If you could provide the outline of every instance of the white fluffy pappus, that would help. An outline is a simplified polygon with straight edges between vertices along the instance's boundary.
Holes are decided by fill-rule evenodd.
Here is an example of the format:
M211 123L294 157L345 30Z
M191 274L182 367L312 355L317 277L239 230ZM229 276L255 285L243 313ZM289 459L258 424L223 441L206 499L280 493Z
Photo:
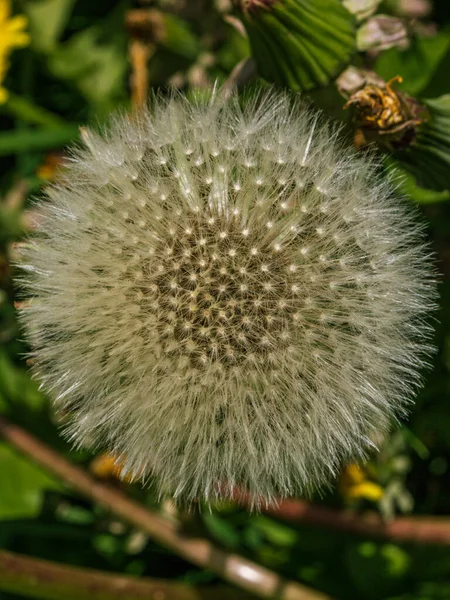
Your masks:
M427 318L436 298L431 255L413 213L377 175L375 165L345 147L336 128L289 96L269 90L244 103L234 96L225 100L217 91L210 99L155 98L152 110L136 116L117 116L105 132L84 131L85 148L75 149L60 182L49 187L41 209L42 224L25 252L21 282L32 303L21 315L29 336L37 375L59 409L71 416L67 433L75 443L100 446L120 456L125 469L141 478L155 477L160 491L185 501L233 496L237 488L248 490L255 505L282 497L307 493L331 481L344 461L362 458L395 417L402 416L420 382L419 373L430 351Z

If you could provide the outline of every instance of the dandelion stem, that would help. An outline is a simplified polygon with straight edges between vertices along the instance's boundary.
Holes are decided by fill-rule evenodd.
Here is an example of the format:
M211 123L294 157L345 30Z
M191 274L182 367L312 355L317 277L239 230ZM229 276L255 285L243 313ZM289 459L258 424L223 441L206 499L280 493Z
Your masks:
M127 497L124 493L96 480L83 470L73 465L48 446L23 429L0 416L0 436L29 457L58 476L82 494L109 509L121 518L144 531L160 543L188 561L200 567L210 569L227 581L262 598L270 598L275 596L281 600L329 600L328 596L308 588L296 582L285 580L273 572L236 554L230 554L215 546L205 538L191 538L179 531L177 525L158 515Z

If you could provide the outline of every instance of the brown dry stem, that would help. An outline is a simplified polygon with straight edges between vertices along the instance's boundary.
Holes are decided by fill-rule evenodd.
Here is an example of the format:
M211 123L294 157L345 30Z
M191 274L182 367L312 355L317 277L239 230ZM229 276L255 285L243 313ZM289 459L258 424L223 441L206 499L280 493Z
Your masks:
M250 600L251 595L226 586L212 586L196 587L171 581L146 578L139 578L103 572L98 570L68 566L7 551L0 549L0 590L42 600L206 600L226 600L232 597L238 600Z
M72 464L51 448L20 427L0 416L0 436L33 460L58 476L80 493L110 510L117 516L145 532L164 546L188 561L202 568L206 568L216 573L226 581L263 598L277 598L281 600L329 600L329 597L294 581L285 580L275 573L239 555L229 553L217 547L206 539L190 537L182 533L176 524L171 522L127 497L124 493L107 484L97 481L82 469Z
M126 25L130 34L129 49L129 58L131 66L131 76L130 80L131 94L131 101L134 108L139 109L146 105L148 99L149 85L149 81L148 64L155 51L157 43L164 34L164 26L161 14L156 10L138 9L128 11L126 18Z
M265 513L293 523L304 523L312 526L316 526L339 531L400 542L442 545L450 544L450 519L446 517L398 517L391 521L385 521L377 514L360 515L353 513L341 511L323 506L313 505L301 500L283 500L276 506L272 506L265 509Z

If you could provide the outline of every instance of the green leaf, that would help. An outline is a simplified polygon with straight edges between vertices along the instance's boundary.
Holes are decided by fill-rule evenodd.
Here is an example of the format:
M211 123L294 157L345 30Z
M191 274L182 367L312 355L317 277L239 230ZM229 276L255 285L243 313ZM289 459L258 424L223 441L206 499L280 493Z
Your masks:
M242 60L250 55L250 49L248 40L231 26L228 26L228 36L226 42L217 50L217 59L218 65L226 71L229 72Z
M198 39L191 30L187 22L169 13L163 14L163 35L161 36L160 45L169 50L186 58L191 60L196 58L200 51L200 44Z
M418 185L413 174L405 170L400 163L390 156L389 161L388 171L394 170L397 176L396 179L400 190L404 196L419 204L430 204L444 202L450 200L450 190L437 191L424 188Z
M430 452L424 443L407 427L404 424L401 430L400 430L404 438L407 443L417 454L422 460L427 460L430 456Z
M69 503L61 503L58 509L58 517L65 522L78 525L90 525L95 522L95 517L92 511L78 505Z
M450 93L435 99L422 101L428 111L428 115L422 124L416 128L416 138L409 148L397 151L395 157L414 177L418 186L448 194L450 190Z
M346 66L355 50L355 21L353 16L347 11L339 0L276 0L263 4L259 2L243 2L243 22L248 33L253 56L262 77L281 86L286 86L297 91L309 90L325 85Z
M41 509L44 491L52 489L57 490L62 489L62 485L41 468L11 448L5 442L0 442L0 466L1 478L0 501L0 520L11 519L30 518L38 515Z
M13 401L23 401L31 389L35 388L35 384L31 381L27 372L20 369L15 365L3 350L0 354L0 390L4 395L6 397Z
M39 125L51 128L59 128L63 126L68 124L64 119L41 107L36 105L31 101L24 97L16 95L9 91L7 100L0 108L13 116L28 123Z
M428 98L434 98L443 94L448 93L449 89L448 73L450 72L450 47L445 55L440 61L431 78L428 82L426 87L422 90L421 95ZM447 35L450 37L450 31Z
M291 547L296 543L298 536L297 532L286 525L262 516L257 516L253 521L253 525L261 531L263 532L267 540L275 545L285 547Z
M27 0L24 4L24 11L28 18L29 22L29 29L31 36L31 47L39 52L48 53L54 50L66 25L76 0Z
M218 515L213 513L205 513L203 516L203 521L207 527L210 533L215 539L228 548L235 548L239 545L240 537L238 531L233 527L231 523L222 518Z
M94 25L75 34L66 42L58 47L48 58L48 67L53 75L74 85L89 103L93 105L96 116L101 118L126 99L126 74L128 68L126 46L126 35L122 24L123 12L118 11L109 17L102 26Z
M26 152L48 150L62 147L71 141L79 137L78 127L71 125L58 128L45 128L30 130L19 130L3 133L0 138L0 156L3 156Z
M409 48L405 50L393 48L382 53L376 62L374 70L386 81L399 75L403 78L402 90L414 96L420 95L430 81L442 60L450 49L450 33L448 29L439 32L435 37L414 37Z
M93 543L96 550L102 555L109 557L113 557L121 550L122 546L122 540L116 536L108 534L100 534L95 537Z
M0 242L2 243L17 239L23 235L23 227L21 221L21 215L20 211L12 210L4 204L0 204Z
M385 573L391 577L403 577L408 570L410 563L410 559L407 553L401 548L392 544L386 544L381 547L381 555L385 561L386 565Z
M364 542L350 545L347 550L345 556L348 572L361 596L368 599L384 598L387 593L394 593L402 585L409 572L410 566L410 557L403 549L392 544L380 544L373 542Z

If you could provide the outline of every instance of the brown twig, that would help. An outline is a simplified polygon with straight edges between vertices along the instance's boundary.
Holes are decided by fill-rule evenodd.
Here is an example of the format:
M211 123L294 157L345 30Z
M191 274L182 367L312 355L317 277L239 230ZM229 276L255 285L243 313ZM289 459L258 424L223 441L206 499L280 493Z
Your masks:
M140 40L136 39L130 41L129 50L130 63L132 67L131 84L131 98L132 104L136 109L146 105L148 95L149 84L148 67L147 69L148 62L153 53L151 46Z
M155 51L155 44L160 40L163 35L164 29L163 21L161 15L158 10L139 9L129 10L126 16L126 25L130 33L129 52L129 58L132 70L130 83L131 87L131 99L133 107L138 109L142 107L147 103L149 86L148 63Z
M125 576L91 569L68 566L7 551L0 549L0 590L42 600L114 600L206 600L210 598L217 600L226 600L232 597L238 600L250 600L251 595L226 586L209 586L197 587L165 580Z
M265 513L290 522L307 524L313 526L317 526L349 533L381 538L401 542L407 542L427 544L450 544L450 519L446 517L399 517L389 522L383 521L379 515L372 514L363 516L322 506L313 505L301 500L283 500L278 505L263 508Z
M276 597L282 600L329 600L328 596L293 581L285 580L273 572L239 555L227 553L203 538L193 538L183 534L178 530L177 525L165 519L127 497L124 493L106 484L97 481L82 469L73 465L52 449L23 429L0 416L0 435L11 444L38 463L60 477L78 491L92 500L108 508L116 515L144 531L160 543L188 561L202 568L207 568L216 573L225 580L245 590L264 598Z

